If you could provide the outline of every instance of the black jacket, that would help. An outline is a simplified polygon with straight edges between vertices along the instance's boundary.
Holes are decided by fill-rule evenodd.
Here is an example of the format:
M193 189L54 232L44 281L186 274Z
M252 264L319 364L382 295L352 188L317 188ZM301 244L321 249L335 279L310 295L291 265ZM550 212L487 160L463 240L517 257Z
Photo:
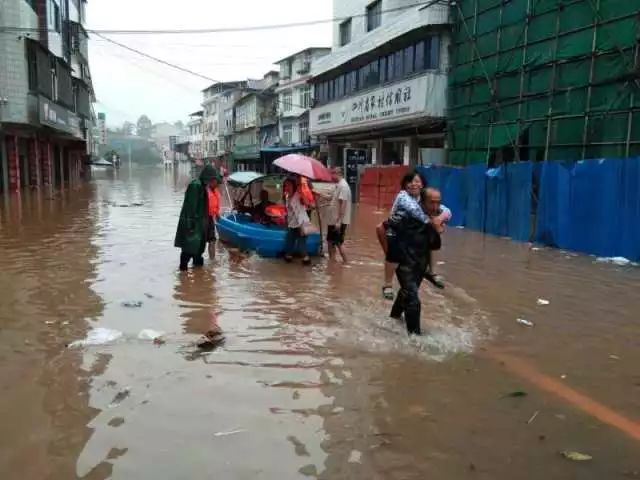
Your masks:
M388 221L388 228L395 233L396 239L396 244L399 252L400 264L423 271L428 266L431 252L441 248L441 239L440 235L430 223L424 223L411 218L404 218L392 216Z

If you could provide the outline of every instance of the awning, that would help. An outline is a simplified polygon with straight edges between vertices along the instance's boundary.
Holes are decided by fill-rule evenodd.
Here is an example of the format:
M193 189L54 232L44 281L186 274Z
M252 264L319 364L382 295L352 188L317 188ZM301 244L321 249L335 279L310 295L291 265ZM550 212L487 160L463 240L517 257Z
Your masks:
M237 172L230 175L226 180L233 186L244 186L264 176L265 175L257 172L245 171Z
M303 145L299 146L282 146L263 147L260 152L273 153L289 153L307 150L311 150L318 147L318 145Z

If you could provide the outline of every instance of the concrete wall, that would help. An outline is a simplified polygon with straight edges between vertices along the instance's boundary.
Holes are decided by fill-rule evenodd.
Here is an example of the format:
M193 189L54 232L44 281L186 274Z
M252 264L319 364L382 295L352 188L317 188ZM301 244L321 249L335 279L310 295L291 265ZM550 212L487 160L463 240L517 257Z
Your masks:
M28 123L29 114L28 90L28 70L26 58L26 41L21 33L2 33L0 37L0 98L7 98L7 105L0 104L0 122L23 123ZM0 25L20 26L34 29L38 29L38 17L32 8L23 0L0 0ZM31 33L30 36L37 39L38 33Z

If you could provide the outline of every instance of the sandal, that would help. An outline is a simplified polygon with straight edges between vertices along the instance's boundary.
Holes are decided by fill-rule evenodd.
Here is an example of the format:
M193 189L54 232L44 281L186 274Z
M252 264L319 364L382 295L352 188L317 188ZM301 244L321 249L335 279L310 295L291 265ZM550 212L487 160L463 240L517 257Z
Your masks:
M383 297L387 300L392 300L394 299L394 295L393 288L390 286L383 286L382 289L382 293Z
M437 288L442 290L445 289L445 285L441 276L433 273L428 272L424 274L424 278Z
M311 265L311 261L310 257L306 256L308 257L303 258L302 263L303 265L307 266Z

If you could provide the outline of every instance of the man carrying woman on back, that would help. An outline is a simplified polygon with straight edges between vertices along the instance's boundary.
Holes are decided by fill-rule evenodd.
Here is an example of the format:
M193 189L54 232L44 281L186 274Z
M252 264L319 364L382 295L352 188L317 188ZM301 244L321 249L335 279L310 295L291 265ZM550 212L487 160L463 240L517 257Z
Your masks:
M444 213L431 217L426 212L430 197L434 192L422 191L423 183L421 177L415 172L411 172L403 177L401 184L402 189L395 200L390 219L378 228L378 237L386 255L385 272L394 268L401 287L392 308L391 317L400 319L403 313L409 334L421 334L420 321L421 306L418 291L423 279L428 277L432 251L440 248L441 243L440 234L443 230L443 223L451 216ZM387 277L388 284L382 288L390 290L392 296L391 279ZM387 299L389 292L383 291Z

